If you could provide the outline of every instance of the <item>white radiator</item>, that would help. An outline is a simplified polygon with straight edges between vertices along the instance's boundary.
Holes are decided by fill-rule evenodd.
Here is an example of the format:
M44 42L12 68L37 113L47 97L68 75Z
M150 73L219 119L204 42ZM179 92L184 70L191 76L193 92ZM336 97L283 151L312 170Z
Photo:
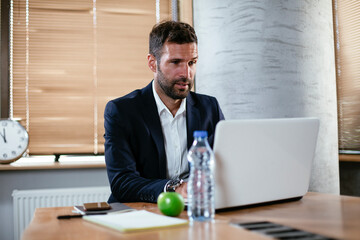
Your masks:
M110 187L85 187L83 188L73 188L51 189L27 190L14 190L12 194L13 198L14 227L14 239L16 240L20 239L24 230L32 219L35 209L41 207L56 207L80 205L86 202L90 202L107 201L110 194Z

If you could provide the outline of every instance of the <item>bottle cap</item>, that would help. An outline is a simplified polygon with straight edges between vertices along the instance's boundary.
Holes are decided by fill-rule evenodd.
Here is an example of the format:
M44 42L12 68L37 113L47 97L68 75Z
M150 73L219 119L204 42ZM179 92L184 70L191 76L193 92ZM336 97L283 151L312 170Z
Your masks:
M194 137L196 138L201 137L201 138L208 137L208 135L207 131L194 131L193 136Z

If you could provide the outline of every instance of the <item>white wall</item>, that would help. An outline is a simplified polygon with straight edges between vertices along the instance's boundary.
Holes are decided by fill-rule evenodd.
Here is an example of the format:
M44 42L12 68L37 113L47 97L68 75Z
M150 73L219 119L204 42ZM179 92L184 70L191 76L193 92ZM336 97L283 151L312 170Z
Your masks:
M339 193L338 147L337 140L337 113L332 14L332 2L327 0L307 1L267 0L263 1L213 0L194 0L194 24L199 40L199 59L196 80L196 91L217 97L227 119L260 118L305 117L309 116L320 118L320 129L317 148L309 190L332 193Z

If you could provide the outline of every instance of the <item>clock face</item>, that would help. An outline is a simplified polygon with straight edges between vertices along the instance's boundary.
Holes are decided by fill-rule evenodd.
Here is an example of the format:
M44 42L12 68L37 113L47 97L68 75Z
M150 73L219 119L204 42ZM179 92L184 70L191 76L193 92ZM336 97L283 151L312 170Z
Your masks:
M20 158L26 150L28 146L28 133L20 123L16 121L12 120L0 120L0 163L9 163L14 161Z

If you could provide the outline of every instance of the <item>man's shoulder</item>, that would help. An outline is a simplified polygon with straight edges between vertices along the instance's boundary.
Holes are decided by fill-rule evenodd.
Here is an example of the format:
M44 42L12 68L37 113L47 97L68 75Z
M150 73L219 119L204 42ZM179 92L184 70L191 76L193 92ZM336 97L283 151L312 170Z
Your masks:
M110 101L111 102L117 105L118 104L129 104L136 101L141 95L141 90L139 89L137 89L121 97L119 97Z
M208 99L206 98L215 99L215 97L213 96L208 95L204 94L198 93L191 91L190 94L199 98L203 98Z
M192 92L190 92L190 97L189 99L190 103L195 104L217 104L217 101L215 97L213 96Z
M141 89L138 89L131 92L123 96L109 101L109 103L112 103L118 106L126 106L130 104L136 104L140 101L141 101L143 96L150 91L151 82L149 85Z

